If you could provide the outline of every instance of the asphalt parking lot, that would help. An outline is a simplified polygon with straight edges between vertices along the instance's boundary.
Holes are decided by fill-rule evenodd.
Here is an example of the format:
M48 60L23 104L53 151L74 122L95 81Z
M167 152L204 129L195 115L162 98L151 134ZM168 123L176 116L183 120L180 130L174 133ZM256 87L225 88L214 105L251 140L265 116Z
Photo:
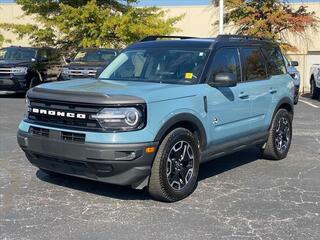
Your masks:
M78 239L191 239L304 239L320 239L320 103L304 97L295 110L293 142L288 157L281 161L274 161L259 159L258 151L254 148L212 161L201 166L199 184L195 192L185 200L173 204L162 203L151 200L146 192L70 177L50 177L29 164L16 142L16 133L18 124L24 113L24 98L15 96L0 98L0 240L53 239L67 240Z

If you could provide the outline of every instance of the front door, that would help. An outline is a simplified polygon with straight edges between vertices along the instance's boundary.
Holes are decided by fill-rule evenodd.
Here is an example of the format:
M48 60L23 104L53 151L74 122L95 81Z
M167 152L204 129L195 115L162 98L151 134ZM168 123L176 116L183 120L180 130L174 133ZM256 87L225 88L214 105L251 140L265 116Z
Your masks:
M208 85L207 97L208 109L208 116L207 125L210 130L210 138L209 145L214 146L246 136L251 127L250 124L250 89L248 83L241 83L241 71L239 50L236 48L231 48L227 47L225 48L221 48L217 50L213 59L210 72L211 79L214 81L215 75L221 73L231 73L235 75L238 81L237 87L211 87Z

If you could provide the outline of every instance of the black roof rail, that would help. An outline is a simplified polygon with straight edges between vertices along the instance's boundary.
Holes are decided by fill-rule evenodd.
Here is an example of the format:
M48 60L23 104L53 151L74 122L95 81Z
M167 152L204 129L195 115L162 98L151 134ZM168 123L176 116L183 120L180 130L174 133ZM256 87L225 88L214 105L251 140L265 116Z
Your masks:
M272 40L260 37L245 35L218 35L217 40L235 40L252 41L272 41Z
M151 35L153 36L148 36L140 40L140 42L152 41L156 41L158 39L166 39L164 38L171 39L190 39L195 38L197 37L181 36L169 36L155 35Z

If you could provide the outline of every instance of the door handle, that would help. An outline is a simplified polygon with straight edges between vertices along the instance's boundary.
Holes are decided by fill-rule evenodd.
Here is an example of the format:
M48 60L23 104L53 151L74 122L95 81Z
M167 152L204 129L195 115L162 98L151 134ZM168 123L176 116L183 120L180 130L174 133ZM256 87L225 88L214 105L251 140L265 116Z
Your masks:
M277 91L276 89L272 89L272 87L269 91L270 94L274 94L278 92Z
M237 96L242 99L247 99L249 96L250 95L243 92L242 92Z

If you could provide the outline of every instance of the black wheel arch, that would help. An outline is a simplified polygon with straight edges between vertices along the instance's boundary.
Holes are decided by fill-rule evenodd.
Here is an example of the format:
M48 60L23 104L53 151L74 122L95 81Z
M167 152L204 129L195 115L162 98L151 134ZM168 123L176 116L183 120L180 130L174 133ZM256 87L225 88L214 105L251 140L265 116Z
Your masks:
M181 113L174 116L167 121L161 128L158 132L155 138L155 141L160 142L161 142L168 133L174 129L180 127L186 128L194 134L196 134L199 140L201 150L205 149L205 148L207 144L207 136L206 131L202 123L199 118L194 115L190 113Z
M285 97L281 99L278 103L273 114L272 120L274 116L279 109L285 109L289 112L293 119L294 111L294 104L293 100L288 97Z

